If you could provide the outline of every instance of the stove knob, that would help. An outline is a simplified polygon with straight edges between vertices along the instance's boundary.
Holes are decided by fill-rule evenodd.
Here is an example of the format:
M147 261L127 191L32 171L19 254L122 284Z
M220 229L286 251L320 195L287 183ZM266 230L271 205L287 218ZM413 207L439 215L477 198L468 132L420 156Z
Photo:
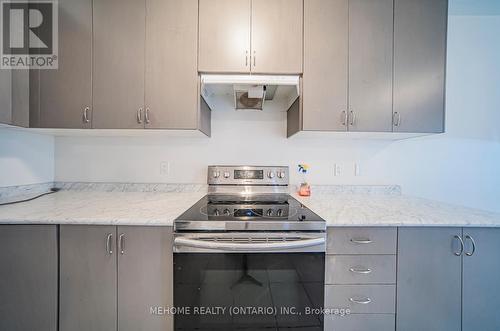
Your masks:
M219 210L217 209L216 208L213 212L214 217L215 216L219 216L220 214Z
M277 215L278 217L282 217L283 215L283 210L282 209L278 209L277 211Z
M305 215L301 215L300 217L299 215L299 221L305 221L306 220L306 216Z
M230 210L228 209L224 209L223 213L225 214L223 215L230 216Z
M279 173L278 171L278 177L282 179L283 178L285 177L285 172L280 171Z
M274 178L274 172L270 171L270 173L269 171L267 175L269 179L270 177L270 179Z
M266 213L267 216L270 217L273 215L273 210L272 209L268 209Z
M218 171L214 171L213 174L213 178L219 178L220 176L220 172Z
M224 172L224 178L229 178L230 177L230 173L228 172Z

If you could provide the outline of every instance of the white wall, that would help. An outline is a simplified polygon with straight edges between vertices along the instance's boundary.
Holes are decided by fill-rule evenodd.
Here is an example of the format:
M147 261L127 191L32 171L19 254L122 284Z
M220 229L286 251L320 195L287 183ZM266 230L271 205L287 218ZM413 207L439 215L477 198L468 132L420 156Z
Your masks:
M0 187L32 184L50 182L54 181L54 137L30 133L16 129L0 128Z

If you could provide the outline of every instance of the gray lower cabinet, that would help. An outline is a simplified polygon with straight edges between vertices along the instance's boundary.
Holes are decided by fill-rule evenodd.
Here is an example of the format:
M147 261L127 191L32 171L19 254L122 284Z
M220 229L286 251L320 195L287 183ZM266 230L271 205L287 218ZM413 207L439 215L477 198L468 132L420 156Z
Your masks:
M445 80L448 0L395 0L394 43L394 131L401 132L414 132L437 133L444 132L445 104Z
M94 0L93 5L93 128L110 129L132 129L144 128L144 74L145 60L145 0Z
M495 331L500 330L500 316L497 303L500 296L500 286L499 282L500 268L500 228L463 228L463 238L465 245L463 257L462 319L462 331Z
M117 323L116 313L117 309L117 256L115 247L116 239L116 226L98 226L60 225L60 320L59 331L116 331Z
M171 227L153 227L119 226L118 233L118 331L166 331L173 330L173 320L172 315L157 316L150 313L150 307L173 307L173 254L172 250L173 234Z
M39 80L38 121L34 120L30 123L30 127L57 128L74 128L78 129L91 128L92 110L92 0L59 0L58 33L58 70L38 70Z
M101 331L168 331L173 329L173 321L171 316L158 316L150 313L150 307L170 307L173 303L173 267L172 244L173 236L171 227L110 226L88 226L69 225L60 227L60 331Z
M0 225L0 296L1 300L0 309L0 330L11 331L57 331L58 305L57 293L58 289L57 242L57 225Z
M460 243L462 232L462 228L400 228L398 235L397 294L397 330L404 331L454 331L461 330L461 319L462 261Z

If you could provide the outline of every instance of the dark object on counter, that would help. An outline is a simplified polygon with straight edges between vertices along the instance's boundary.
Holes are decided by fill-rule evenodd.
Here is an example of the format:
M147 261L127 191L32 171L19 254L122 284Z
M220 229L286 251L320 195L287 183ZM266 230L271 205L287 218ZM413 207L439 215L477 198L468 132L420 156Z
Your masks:
M2 203L0 203L0 206L15 204L25 202L31 201L41 197L55 193L61 190L59 189L61 188L51 188L49 192L43 193L33 197L26 199L8 202Z

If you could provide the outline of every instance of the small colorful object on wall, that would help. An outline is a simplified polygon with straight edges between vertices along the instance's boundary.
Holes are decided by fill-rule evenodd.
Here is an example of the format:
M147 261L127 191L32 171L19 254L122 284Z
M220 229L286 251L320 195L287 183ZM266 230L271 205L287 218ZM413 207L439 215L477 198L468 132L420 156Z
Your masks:
M309 165L305 164L299 164L298 166L298 170L299 172L302 176L302 178L300 186L298 193L301 196L309 196L311 195L311 191L310 186L307 182L306 176L308 172L309 168Z

